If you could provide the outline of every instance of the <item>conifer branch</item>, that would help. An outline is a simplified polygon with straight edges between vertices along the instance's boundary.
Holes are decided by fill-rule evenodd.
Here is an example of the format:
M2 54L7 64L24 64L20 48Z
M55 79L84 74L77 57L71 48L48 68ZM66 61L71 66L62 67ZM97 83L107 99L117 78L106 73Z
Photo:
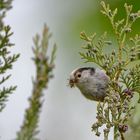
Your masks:
M49 81L52 77L52 71L54 67L55 54L56 50L56 45L54 45L52 52L51 56L50 54L50 60L48 54L48 43L51 35L47 26L45 25L41 36L37 34L33 39L35 47L33 47L33 51L34 55L33 60L35 64L36 68L36 77L34 81L33 79L33 89L31 97L29 99L29 106L26 110L25 114L25 118L22 126L19 132L18 132L16 140L37 140L36 136L38 133L38 126L39 116L40 114L43 101L42 99L43 93L44 90L48 87L48 83Z
M86 42L83 48L85 50L82 52L80 52L81 57L87 62L92 62L96 64L101 68L104 69L110 80L105 99L103 103L98 102L97 109L97 122L93 123L92 129L98 137L101 133L99 130L100 127L105 126L104 131L104 140L109 140L108 136L110 132L111 128L114 128L114 135L112 139L117 140L120 138L121 140L125 140L124 134L128 129L128 122L130 118L133 114L132 110L134 110L136 105L132 105L132 99L134 95L139 94L140 96L140 75L139 77L140 69L140 65L133 63L137 61L140 62L140 36L138 35L130 38L128 35L132 30L132 26L135 21L140 18L140 10L135 13L132 13L132 5L124 5L126 13L126 17L122 19L117 19L116 17L118 10L117 8L113 10L111 9L109 4L106 4L103 0L101 3L102 8L101 12L108 18L112 26L114 32L115 38L117 41L117 48L114 49L108 45L116 45L111 41L107 40L107 33L96 39L96 35L95 33L91 36L87 36L85 32L81 32L80 37ZM104 51L106 47L110 47L108 52ZM133 67L127 67L130 63ZM140 103L140 97L138 101Z
M5 106L5 102L6 102L9 96L9 94L13 93L16 89L17 86L12 86L6 87L1 84L4 84L11 76L11 74L7 74L7 71L10 69L12 69L13 63L16 62L19 56L19 54L14 54L12 55L10 51L10 48L14 46L14 44L10 42L10 38L13 34L13 32L11 32L11 29L9 25L5 25L5 22L4 24L3 20L6 15L7 11L11 8L12 8L11 4L12 0L5 0L7 1L1 0L0 3L0 87L1 85L0 94L0 111L2 111Z

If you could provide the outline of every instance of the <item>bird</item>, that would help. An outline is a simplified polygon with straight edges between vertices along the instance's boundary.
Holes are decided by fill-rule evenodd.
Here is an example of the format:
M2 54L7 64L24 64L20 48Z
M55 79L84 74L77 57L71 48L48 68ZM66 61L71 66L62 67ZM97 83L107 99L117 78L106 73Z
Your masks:
M79 89L84 97L90 100L103 102L106 95L107 87L108 89L109 78L104 71L98 68L90 67L83 67L81 68L77 68L73 70L70 74L69 83L69 85L71 88L76 87Z

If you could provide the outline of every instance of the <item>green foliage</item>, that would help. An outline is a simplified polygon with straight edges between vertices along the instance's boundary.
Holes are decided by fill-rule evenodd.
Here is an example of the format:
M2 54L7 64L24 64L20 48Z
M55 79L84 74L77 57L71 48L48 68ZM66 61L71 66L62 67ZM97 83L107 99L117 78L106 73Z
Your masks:
M105 33L96 41L96 33L89 37L83 32L80 34L81 38L87 42L83 48L85 52L80 52L81 57L87 62L92 62L96 64L105 71L110 79L110 81L106 95L103 103L99 102L97 106L97 122L93 124L92 129L97 134L95 135L100 136L99 128L105 125L104 132L104 140L108 140L108 136L111 128L114 127L114 140L118 140L119 137L123 140L125 139L124 134L128 128L128 122L132 113L135 107L132 103L133 95L138 93L140 96L140 78L139 74L140 70L140 65L136 64L140 59L140 38L139 34L134 37L130 37L129 33L132 31L132 26L135 21L140 17L140 11L133 13L132 10L132 5L124 5L126 13L126 17L118 20L116 17L118 11L117 8L115 10L111 10L110 6L102 1L101 3L103 10L100 11L109 19L112 26L115 36L117 42L117 47L113 48L108 45L116 45L113 41L109 41L107 38L107 33ZM110 51L106 53L105 48L110 47ZM138 102L140 101L139 98Z
M29 99L29 106L27 110L26 109L25 119L22 126L20 131L18 132L16 140L37 140L36 135L38 132L37 128L38 128L39 115L41 110L42 104L42 102L43 90L47 88L50 78L52 78L52 71L54 67L54 63L56 48L55 44L52 51L52 53L50 56L50 60L48 56L47 57L48 47L48 42L50 38L51 35L50 35L48 27L45 25L43 30L41 38L40 37L38 34L33 38L35 47L33 49L34 56L33 60L35 64L36 68L36 77L34 81L33 82L33 88L32 95Z
M4 29L2 28L6 25L4 25L3 19L6 15L6 12L13 7L11 6L12 0L0 0L0 31Z
M10 69L12 69L12 66L15 61L17 61L19 54L14 54L12 55L9 48L14 46L14 44L10 42L10 37L11 37L13 33L12 34L10 26L5 25L3 21L4 16L5 17L7 10L9 10L11 7L11 0L6 0L8 1L1 0L0 3L0 83L1 87L0 92L0 112L5 106L5 102L6 102L9 95L9 94L13 93L14 90L15 92L16 86L12 86L6 87L3 85L10 77L11 75L5 73Z

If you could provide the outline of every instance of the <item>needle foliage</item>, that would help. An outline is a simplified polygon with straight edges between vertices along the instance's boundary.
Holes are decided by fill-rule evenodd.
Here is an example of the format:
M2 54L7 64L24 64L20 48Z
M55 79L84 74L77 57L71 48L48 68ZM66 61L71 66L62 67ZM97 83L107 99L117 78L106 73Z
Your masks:
M26 110L25 117L24 121L20 130L17 134L17 136L16 140L37 140L36 134L37 135L38 133L38 125L39 117L43 101L42 99L43 93L44 90L48 87L48 83L51 78L53 77L52 72L52 71L54 67L54 63L56 48L55 44L49 59L48 52L48 43L51 36L51 35L47 26L45 25L41 36L37 34L33 39L34 43L33 51L34 55L33 60L35 64L36 68L36 76L34 81L33 79L33 89L31 97L29 99L29 106Z
M102 69L104 70L110 79L107 91L106 96L103 103L99 102L97 106L97 117L96 115L97 121L92 125L92 129L98 137L101 133L100 128L103 127L104 140L108 140L110 131L113 127L114 133L113 138L110 139L119 140L117 139L125 140L124 134L128 129L128 122L132 115L136 105L132 103L133 98L137 93L140 97L140 66L139 62L140 58L140 35L136 34L133 38L132 36L131 38L132 26L135 21L140 18L140 11L132 12L132 5L124 4L124 7L126 12L126 16L122 19L118 19L119 16L117 16L118 8L112 10L109 5L102 1L101 4L102 8L101 13L108 18L112 26L113 32L114 30L115 39L109 40L108 38L107 32L97 39L95 33L91 36L87 36L85 32L81 32L81 38L86 42L83 48L85 50L82 52L80 52L81 57L87 62L92 62L98 65ZM110 51L105 51L106 47L108 46ZM140 103L140 98L139 98L137 102ZM110 47L111 46L117 46L115 47Z
M14 62L18 60L19 54L13 54L10 52L10 48L14 46L14 45L15 44L11 43L10 38L13 34L13 33L10 26L5 24L4 21L3 21L6 15L7 11L11 8L11 4L12 0L0 0L0 111L2 111L5 106L5 102L6 102L10 94L13 93L14 90L15 92L16 86L6 86L4 85L7 80L11 77L11 74L8 74L8 70L13 68L12 67Z

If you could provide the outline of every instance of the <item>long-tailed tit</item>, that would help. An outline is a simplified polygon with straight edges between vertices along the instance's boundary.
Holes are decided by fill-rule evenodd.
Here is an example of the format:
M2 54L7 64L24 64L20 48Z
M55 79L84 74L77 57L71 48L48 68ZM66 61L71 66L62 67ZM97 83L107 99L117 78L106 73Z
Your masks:
M106 92L108 85L109 79L108 77L103 70L98 69L98 68L96 69L92 67L82 67L84 68L79 68L72 71L70 75L69 83L70 87L72 87L76 86L87 99L98 101L103 101L105 96L106 96Z

